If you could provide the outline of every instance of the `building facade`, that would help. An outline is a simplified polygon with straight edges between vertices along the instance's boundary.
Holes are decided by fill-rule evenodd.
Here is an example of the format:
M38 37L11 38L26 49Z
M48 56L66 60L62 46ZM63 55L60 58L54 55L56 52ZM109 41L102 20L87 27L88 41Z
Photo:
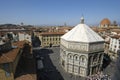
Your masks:
M60 62L64 70L69 73L72 74L85 77L86 76L90 75L95 74L101 71L103 58L104 46L104 40L96 33L85 24L84 23L84 18L81 18L81 23L76 26L70 31L61 37L60 52Z
M32 42L31 37L31 33L27 34L29 33L23 32L22 33L18 33L18 37L19 41L24 41L25 40L31 42Z
M112 59L116 59L118 56L117 52L118 54L118 50L120 50L120 36L116 35L112 36L111 36L110 40L109 49L109 55L110 55Z
M41 46L43 47L48 46L52 45L50 46L59 46L60 44L60 37L66 32L43 32L45 33L40 33L39 36L40 42L41 40Z

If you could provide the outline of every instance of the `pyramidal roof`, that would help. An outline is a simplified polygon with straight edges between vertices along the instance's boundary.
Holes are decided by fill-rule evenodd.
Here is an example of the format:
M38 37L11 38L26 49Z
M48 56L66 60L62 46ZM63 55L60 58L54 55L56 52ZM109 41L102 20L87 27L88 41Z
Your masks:
M62 36L61 39L63 39L67 41L81 42L91 43L92 42L102 42L105 40L101 37L88 26L85 24L84 23L84 18L80 18L82 19L80 24L79 24L76 26L71 30Z

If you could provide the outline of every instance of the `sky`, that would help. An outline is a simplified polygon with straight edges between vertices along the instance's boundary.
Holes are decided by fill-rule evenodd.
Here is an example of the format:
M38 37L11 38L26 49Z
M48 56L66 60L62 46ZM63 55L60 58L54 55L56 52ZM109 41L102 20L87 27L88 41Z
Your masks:
M94 25L99 24L102 19L107 18L112 22L115 20L119 23L120 21L120 0L0 0L0 24L4 24L8 23L15 24L19 24L22 22L27 25L64 25L65 22L68 25L75 25L79 23L80 23L80 19L83 15L85 19L85 23L89 25Z

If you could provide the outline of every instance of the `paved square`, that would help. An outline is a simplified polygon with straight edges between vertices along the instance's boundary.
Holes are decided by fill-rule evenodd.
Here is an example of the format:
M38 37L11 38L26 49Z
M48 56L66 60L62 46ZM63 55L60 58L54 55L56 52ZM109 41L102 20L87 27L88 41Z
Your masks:
M44 69L42 73L40 72L39 74L41 77L41 74L43 75L42 76L48 78L45 80L49 79L50 80L85 80L85 79L79 76L75 76L71 74L69 74L66 72L64 70L61 66L59 62L59 60L60 54L59 56L60 52L59 53L60 48L58 47L53 47L51 48L46 48L39 50L37 54L38 54L44 59L42 59L44 67Z

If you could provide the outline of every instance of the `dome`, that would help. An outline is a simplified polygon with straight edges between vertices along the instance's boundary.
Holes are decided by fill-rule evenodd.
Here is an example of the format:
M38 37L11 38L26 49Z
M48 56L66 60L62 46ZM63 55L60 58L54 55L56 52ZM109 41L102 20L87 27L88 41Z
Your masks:
M104 19L100 22L100 25L111 25L111 23L109 19L106 18Z

